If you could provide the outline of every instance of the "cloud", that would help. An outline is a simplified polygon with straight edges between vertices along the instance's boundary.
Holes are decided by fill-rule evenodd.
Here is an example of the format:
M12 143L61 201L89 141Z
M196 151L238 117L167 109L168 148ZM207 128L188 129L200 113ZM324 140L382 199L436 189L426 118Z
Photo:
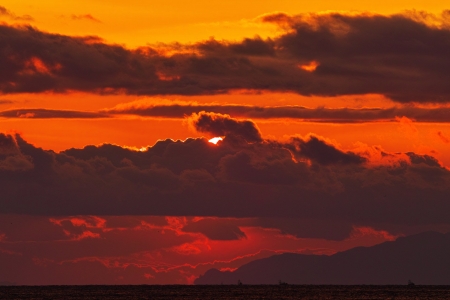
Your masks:
M189 125L199 132L207 133L214 136L225 136L231 138L243 139L247 142L261 142L262 138L258 128L254 122L247 120L237 120L227 115L202 111L202 112L193 114L187 118Z
M277 23L291 30L277 41L292 56L309 62L314 61L321 63L313 73L317 75L316 80L312 81L311 90L316 90L315 84L326 84L320 88L324 91L328 88L338 94L345 94L345 89L349 95L356 90L378 89L383 94L399 102L419 101L442 102L448 101L448 89L439 83L443 79L438 76L445 70L439 64L442 60L427 59L424 55L436 55L440 57L443 53L441 50L450 46L436 36L446 36L450 33L446 27L429 26L421 21L415 21L407 15L394 15L390 16L372 15L347 15L336 13L329 14L314 14L294 16L279 14L264 17L264 21ZM430 72L436 75L433 80L427 80L424 72ZM419 84L408 90L412 82ZM389 78L389 85L382 81ZM350 85L359 86L354 89ZM426 81L418 82L419 78Z
M30 157L23 155L20 151L15 139L10 135L0 134L0 172L8 172L12 171L15 172L19 172L28 171L33 168L33 164Z
M359 245L369 246L392 238L391 234L369 227L354 226L350 229L346 237L340 240L309 239L299 238L274 228L280 224L287 228L293 228L303 223L282 223L284 220L272 220L268 227L257 225L265 222L257 219L215 218L207 217L102 216L82 215L58 217L19 215L7 214L0 217L0 261L3 267L0 271L1 280L15 281L19 284L111 284L115 283L146 284L191 283L193 279L213 267L221 269L233 269L255 259L267 257L282 252L291 252L317 254L332 253ZM205 235L211 235L217 239L210 239Z
M0 105L6 104L10 104L14 103L14 101L5 99L1 99L3 100L0 100Z
M328 222L334 226L317 225L317 229L293 231L289 224L285 229L299 235L323 234L323 228L331 228L328 237L342 237L351 225L378 227L382 229L387 224L430 226L434 224L448 224L450 207L448 199L450 174L435 158L417 153L388 153L377 148L349 150L343 149L317 135L295 136L282 142L264 139L251 121L234 119L228 116L204 113L193 117L193 122L211 134L225 134L224 140L215 146L203 138L181 141L161 140L145 151L135 151L114 145L88 146L82 149L70 149L57 153L35 147L18 136L2 135L0 163L0 186L2 193L0 200L0 213L62 216L85 215L101 215L210 216L238 218L294 218L301 222L307 220L313 224ZM217 231L208 231L208 221L200 221L186 229L218 239L243 237L236 225L217 224ZM75 238L84 232L99 233L87 227L81 232L73 232ZM201 116L207 117L205 123L197 122Z
M344 152L338 149L334 146L325 142L314 135L310 135L306 140L299 138L291 138L290 143L283 145L288 149L296 156L304 157L318 162L323 165L334 164L338 163L347 164L361 164L367 161L365 158L352 152Z
M439 132L437 134L441 140L445 143L450 143L450 139L445 136L441 131L437 131Z
M146 85L158 81L153 63L145 56L119 46L102 44L99 40L90 37L76 38L54 34L43 33L29 26L15 27L0 25L0 35L6 44L0 47L2 54L1 62L4 67L0 73L0 89L5 93L24 92L40 92L52 90L56 92L68 91L67 89L97 92L117 91L128 88L140 81Z
M34 19L30 16L28 15L18 16L4 7L2 6L0 6L0 16L4 16L16 21L34 21Z
M253 221L254 226L259 226L265 228L271 228L280 230L280 233L295 236L301 238L318 238L330 240L343 240L349 237L353 229L351 222L344 220L337 220L329 219L319 220L315 219L281 218L255 218Z
M66 119L77 118L81 119L84 118L105 118L109 117L108 115L100 112L86 112L80 111L62 110L40 109L14 109L0 112L0 117L7 118L32 118L37 119L58 118L62 118Z
M212 240L234 240L244 238L246 237L245 233L241 231L238 225L240 220L224 219L220 218L201 218L201 219L194 221L183 227L182 231L189 232L196 232L204 234L207 237Z
M86 20L98 23L103 23L100 20L94 17L90 14L83 14L79 15L71 15L71 19L74 20Z
M317 122L351 123L381 121L398 121L399 118L406 117L417 122L450 122L450 109L445 107L437 108L425 108L410 106L405 106L386 108L327 108L323 107L315 108L309 108L301 106L257 106L230 104L201 104L195 103L160 101L138 101L118 105L110 109L105 109L105 113L118 114L130 114L142 116L170 118L182 118L188 115L202 111L207 111L230 115L234 117L247 118L270 119L296 119Z
M0 117L9 118L110 118L116 115L134 115L146 117L167 118L181 118L205 111L213 112L217 114L228 115L239 118L262 119L294 119L311 122L352 123L375 122L379 121L388 122L400 122L406 129L412 121L430 123L450 123L450 110L444 107L438 108L425 108L408 106L387 108L357 108L353 109L347 108L310 108L299 106L266 106L203 104L178 102L170 103L160 103L157 99L154 104L148 101L139 101L121 104L109 109L105 109L96 112L84 111L25 108L0 111ZM12 101L6 100L0 104L14 103Z
M241 89L265 91L292 92L307 96L318 95L323 96L381 94L398 102L446 103L450 98L449 77L448 72L450 44L450 30L445 26L437 26L421 21L409 14L385 16L381 15L329 13L331 14L289 16L280 14L263 17L263 21L276 23L285 28L285 32L271 39L250 38L237 42L210 40L188 45L177 44L146 47L131 50L118 45L109 45L98 39L74 37L45 33L29 26L17 27L0 25L0 35L4 43L0 46L2 71L0 71L0 89L3 93L42 92L48 91L61 92L72 90L100 93L123 93L137 95L162 95L169 94L192 95L217 94Z
M427 155L420 155L410 152L409 152L405 154L408 155L412 164L423 164L434 167L440 167L440 162L439 164L438 160L431 156Z

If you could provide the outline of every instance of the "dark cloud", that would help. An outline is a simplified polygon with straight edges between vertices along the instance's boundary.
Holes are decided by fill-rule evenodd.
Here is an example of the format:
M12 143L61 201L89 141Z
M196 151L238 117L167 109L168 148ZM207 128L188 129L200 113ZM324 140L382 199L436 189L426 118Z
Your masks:
M0 273L3 282L8 281L18 284L38 285L53 284L157 284L190 283L194 278L212 267L223 268L235 268L252 260L272 255L285 245L294 250L296 246L289 246L293 242L302 246L305 242L279 235L276 230L266 230L259 228L246 228L251 234L249 241L238 227L243 224L250 224L254 220L229 218L167 217L137 216L55 216L51 217L7 214L0 217L0 262L3 267ZM273 240L281 240L282 245L272 245ZM254 231L267 234L260 238ZM211 240L206 234L219 239ZM348 248L343 241L343 249Z
M270 39L264 40L259 37L257 35L254 39L246 38L240 43L232 43L220 42L213 39L203 42L197 43L196 47L203 52L212 55L222 54L227 55L231 53L236 54L240 54L248 56L275 56L275 43Z
M440 167L440 164L437 159L431 156L427 155L419 155L412 152L409 152L405 154L408 155L410 159L411 163L416 164L424 164L433 167Z
M2 70L0 72L0 88L4 93L53 91L60 92L69 90L77 90L102 92L117 91L144 84L152 86L159 81L155 71L155 64L146 56L135 51L131 51L120 46L103 44L97 39L89 37L77 38L54 34L43 33L32 27L10 27L3 24L0 28L1 41L0 46Z
M263 21L276 23L286 29L285 33L272 39L251 38L238 42L217 41L212 40L190 45L173 44L162 47L147 47L131 50L118 45L109 45L96 38L79 38L41 32L31 27L12 27L5 25L0 26L0 63L3 67L0 73L0 90L5 93L79 90L100 93L122 93L144 95L180 94L184 95L225 93L234 89L246 89L294 92L303 95L315 95L330 96L354 94L381 94L400 102L448 102L450 98L449 73L450 30L445 26L432 26L408 14L387 16L375 15L349 15L334 13L325 15L291 16L280 14L264 17Z
M415 101L444 102L448 101L449 86L444 86L445 71L450 62L444 53L450 46L450 31L444 26L440 28L428 26L423 22L413 20L407 15L375 16L359 15L354 16L334 13L327 15L297 16L278 15L266 17L265 21L278 23L289 28L291 32L280 37L277 41L287 54L301 60L318 62L318 67L314 72L309 85L301 89L303 93L329 95L369 93L381 93L397 101L404 102Z
M329 240L343 240L349 237L354 225L345 220L338 220L330 219L326 220L289 218L256 218L252 221L254 226L260 226L266 228L272 228L279 229L282 234L288 234L302 238L321 238Z
M310 135L306 141L300 138L291 138L291 142L283 145L292 152L295 156L303 158L307 158L317 162L323 165L334 164L338 163L347 164L360 164L366 162L365 158L355 154L351 152L344 152L338 149L334 146L325 142L314 135Z
M274 156L271 160L268 156L265 160L261 160L253 155L253 151L247 150L228 155L222 158L220 162L220 169L219 178L226 181L241 183L241 182L248 183L274 185L292 185L297 183L301 180L308 180L308 174L303 164L292 164L292 160L288 153L277 153L278 155L269 154Z
M3 215L0 219L0 258L3 268L1 273L2 279L13 278L15 282L26 284L43 284L47 283L68 284L75 282L100 283L114 282L118 270L128 270L123 274L126 278L129 271L131 276L126 282L150 283L144 276L145 272L156 275L159 270L169 271L177 266L179 260L186 259L183 255L174 255L172 249L181 245L194 242L200 234L185 233L167 223L167 218L149 217L145 216L133 217L128 216L118 217L78 216L54 217L41 217L22 215ZM108 270L117 268L108 280L104 278L95 280L95 276L85 275L95 271L100 267ZM72 267L87 263L91 264L78 272L72 273ZM62 276L65 272L70 272L72 276ZM163 276L167 284L168 278ZM39 273L46 274L40 277ZM164 283L157 280L155 283Z
M182 118L187 115L202 111L209 111L224 114L228 114L234 117L270 119L271 118L288 118L320 122L352 123L359 122L384 121L395 121L396 118L404 116L418 122L450 122L450 109L446 108L423 108L410 106L386 108L362 108L358 109L344 108L336 108L338 109L320 107L318 108L310 108L299 106L276 106L272 107L264 106L234 105L204 104L177 103L153 104L132 103L121 105L104 111L113 114L133 114L143 116L173 118Z
M31 157L22 154L20 151L15 139L10 135L0 134L0 172L4 171L7 172L9 171L20 172L29 170L33 168L33 165Z
M449 197L450 172L430 156L413 153L400 154L380 152L372 158L368 154L345 151L317 136L293 137L285 142L262 140L249 143L228 137L242 132L242 127L232 125L221 143L214 145L202 138L183 141L162 140L145 151L134 151L114 145L88 146L83 149L71 149L58 153L34 147L19 136L1 135L0 160L0 213L62 216L85 215L101 215L210 216L240 218L279 219L292 218L304 226L296 231L292 222L281 225L281 231L299 236L319 236L336 239L346 235L351 225L372 226L428 226L435 224L448 224L450 207ZM217 231L207 229L214 221L203 221L190 226L186 230L201 233L215 239L231 239L243 237L237 229L243 223L217 224ZM244 223L248 226L276 227L276 221ZM238 120L226 117L228 121L238 124ZM315 224L310 229L304 224ZM74 232L75 237L83 234Z
M228 219L210 218L206 218L196 221L192 222L182 228L183 231L188 232L202 233L207 237L212 240L234 240L244 238L246 237L245 233L240 230L239 226L239 220Z
M128 114L148 117L169 118L181 118L204 111L209 111L217 114L230 115L234 117L258 119L295 119L313 122L356 123L380 121L398 121L399 118L404 117L417 122L425 122L446 123L450 122L450 110L447 108L430 108L432 109L406 106L407 107L379 108L363 108L359 109L341 108L337 109L318 107L320 108L309 108L298 106L280 106L270 107L260 106L204 104L183 104L179 103L171 104L142 104L130 103L97 112L65 110L43 109L28 108L0 111L0 117L7 118L109 118L115 115ZM0 104L6 104L13 103L13 101L6 100L0 102ZM437 135L444 141L445 136L441 133Z
M242 139L248 142L262 142L262 137L256 124L249 120L237 120L227 115L203 111L201 112L192 114L188 119L189 124L196 130L199 132L207 133L214 136L225 136L229 138Z
M309 219L287 218L224 218L208 217L206 218L199 218L199 220L191 220L181 229L185 232L202 233L211 240L234 240L246 238L245 234L240 227L258 227L279 230L281 234L286 234L302 238L321 238L329 240L343 240L349 237L355 225L345 220L323 220Z
M17 145L14 138L10 135L0 134L0 149L2 154L18 153Z
M0 112L0 117L7 118L31 118L40 119L45 118L43 119L52 118L105 118L109 117L108 115L103 113L97 112L88 112L78 111L62 110L40 109L14 109Z
M279 218L225 218L209 217L207 218L200 218L200 220L190 220L187 225L183 227L183 231L190 232L198 232L206 235L209 239L216 240L232 240L246 238L245 233L241 231L241 228L257 227L260 228L278 230L280 235L289 235L301 238L316 238L339 241L349 238L356 225L348 221L344 220L332 220L334 219L321 220L304 218L291 218L287 217ZM404 231L408 228L400 228Z

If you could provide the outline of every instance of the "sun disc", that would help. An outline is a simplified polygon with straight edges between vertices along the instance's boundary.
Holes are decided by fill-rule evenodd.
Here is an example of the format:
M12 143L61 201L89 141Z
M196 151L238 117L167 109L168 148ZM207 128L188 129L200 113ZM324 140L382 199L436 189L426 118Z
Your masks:
M223 140L223 138L219 137L213 137L215 138L211 138L209 141L210 143L217 144L218 142Z

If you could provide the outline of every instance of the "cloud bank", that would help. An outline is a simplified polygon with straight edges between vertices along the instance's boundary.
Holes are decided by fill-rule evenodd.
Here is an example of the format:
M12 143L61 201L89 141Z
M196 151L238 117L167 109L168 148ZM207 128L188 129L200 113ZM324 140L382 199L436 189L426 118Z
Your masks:
M259 131L252 121L234 119L225 115L210 113L201 113L192 115L190 120L198 130L209 135L221 134L225 139L215 145L202 138L179 141L168 140L160 141L145 151L135 151L114 145L88 146L82 149L71 149L58 153L34 147L19 136L1 135L0 154L0 171L2 196L0 202L0 213L61 216L70 215L158 215L277 218L294 218L312 223L333 222L348 231L350 224L373 226L377 224L417 225L448 224L450 204L448 200L450 173L434 157L415 153L387 153L375 147L366 146L353 151L341 149L329 141L317 135L294 136L285 141L263 140Z
M380 94L399 102L423 102L444 103L450 100L449 73L450 32L447 20L448 12L444 12L440 26L429 24L413 14L402 14L388 16L363 14L357 15L338 14L289 16L283 14L267 15L261 21L274 23L284 29L285 33L271 39L252 38L237 42L211 40L189 45L167 45L163 47L147 47L131 50L119 45L109 45L94 37L73 37L42 32L30 26L14 27L2 24L0 28L0 63L3 67L0 73L0 91L4 93L80 91L102 93L123 93L137 95L162 95L166 94L195 95L224 93L238 89L293 92L303 95L335 96L339 95Z
M223 104L204 104L176 102L159 104L157 99L153 103L149 100L124 103L112 108L99 111L88 111L24 108L0 111L0 118L23 118L46 119L58 118L65 119L78 118L82 119L111 118L123 115L131 115L155 118L176 118L180 119L196 114L198 119L202 118L202 122L206 122L207 114L199 114L203 112L214 112L218 114L227 115L239 118L260 119L288 119L311 122L332 123L354 123L377 122L397 122L403 118L416 122L429 123L450 123L450 108L443 107L437 108L426 108L411 106L384 108L310 108L299 106L258 106ZM214 135L221 136L227 135L219 130ZM14 102L5 100L3 104L9 104ZM445 142L445 137L440 133L440 138ZM201 132L200 128L196 128Z
M450 122L450 108L443 107L437 108L426 108L411 106L406 106L386 108L327 108L323 107L315 108L310 108L299 106L256 106L232 104L205 104L174 102L159 103L155 100L153 104L150 100L148 101L138 101L129 103L121 104L113 108L103 110L107 113L114 114L127 114L151 117L174 118L182 118L188 115L202 111L212 111L218 113L230 115L234 117L244 118L267 119L295 119L316 122L353 123L380 121L397 121L397 118L405 117L418 122L440 122L445 123Z

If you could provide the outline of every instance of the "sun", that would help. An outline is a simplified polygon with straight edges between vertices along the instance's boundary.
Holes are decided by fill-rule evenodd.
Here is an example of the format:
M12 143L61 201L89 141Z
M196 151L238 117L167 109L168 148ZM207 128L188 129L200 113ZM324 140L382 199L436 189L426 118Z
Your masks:
M210 143L217 144L218 142L223 140L223 138L221 137L213 137L215 138L210 138L212 139L208 140Z

